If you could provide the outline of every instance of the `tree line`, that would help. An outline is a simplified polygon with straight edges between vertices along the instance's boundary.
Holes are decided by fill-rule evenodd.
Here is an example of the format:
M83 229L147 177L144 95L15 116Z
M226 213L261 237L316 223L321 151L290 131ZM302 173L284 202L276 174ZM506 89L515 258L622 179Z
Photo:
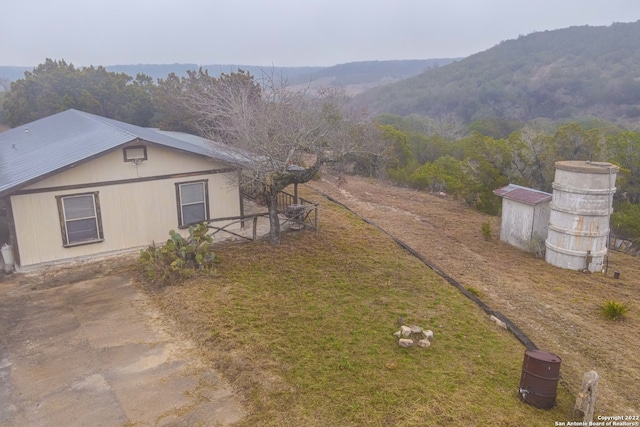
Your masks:
M385 137L393 141L394 155L387 167L387 176L398 184L432 192L444 192L466 202L483 212L494 215L501 211L501 199L493 194L493 190L510 183L551 192L555 171L555 162L561 160L576 160L609 161L621 167L616 183L617 191L614 197L614 211L611 222L613 232L623 237L640 238L640 133L612 128L587 128L577 123L558 124L552 131L542 129L534 123L522 126L504 138L488 136L473 128L483 127L473 123L466 127L466 136L463 125L444 127L450 133L436 132L443 127L431 119L415 116L403 117L386 114L377 118L382 127Z
M135 78L125 74L109 72L103 67L91 67L77 68L63 60L59 61L48 59L31 71L27 71L24 78L11 83L8 91L2 94L0 109L0 120L9 126L14 127L72 108L114 119L145 126L150 124L155 114L153 100L154 85L151 77L139 73Z

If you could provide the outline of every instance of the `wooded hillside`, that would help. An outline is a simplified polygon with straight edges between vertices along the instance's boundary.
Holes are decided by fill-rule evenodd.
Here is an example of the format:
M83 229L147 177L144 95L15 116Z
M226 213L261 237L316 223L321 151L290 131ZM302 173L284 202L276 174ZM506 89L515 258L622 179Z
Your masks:
M305 73L290 79L291 84L302 84L316 80L323 79L329 79L333 85L348 85L377 82L389 82L404 79L418 75L431 68L435 68L449 64L457 60L452 58L440 58L439 59L407 60L371 61L354 62L339 64L309 73Z
M583 26L551 31L538 32L503 42L492 48L443 67L431 69L418 76L368 91L357 97L356 101L375 113L388 112L404 116L413 113L437 118L452 113L467 122L486 117L500 117L521 121L526 121L540 117L559 119L593 116L620 122L629 122L640 117L640 21L633 23L617 23L607 27L595 27Z

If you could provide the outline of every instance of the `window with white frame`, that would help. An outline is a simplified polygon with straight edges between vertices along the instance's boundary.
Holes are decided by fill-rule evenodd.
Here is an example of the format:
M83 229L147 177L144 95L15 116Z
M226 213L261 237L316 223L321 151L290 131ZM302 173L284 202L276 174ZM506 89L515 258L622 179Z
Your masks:
M208 217L209 210L208 205L208 187L206 179L205 181L188 182L176 184L176 192L178 208L178 214L179 226L184 226L205 221Z
M56 197L59 211L63 243L64 246L73 246L84 244L101 242L103 238L98 192L88 193Z

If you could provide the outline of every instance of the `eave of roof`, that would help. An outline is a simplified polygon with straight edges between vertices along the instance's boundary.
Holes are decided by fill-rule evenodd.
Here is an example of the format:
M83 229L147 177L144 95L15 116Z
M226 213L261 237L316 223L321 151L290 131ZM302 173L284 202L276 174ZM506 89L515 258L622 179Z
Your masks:
M500 188L493 191L493 193L501 197L512 200L531 205L535 205L552 200L552 194L541 191L512 184L508 185Z

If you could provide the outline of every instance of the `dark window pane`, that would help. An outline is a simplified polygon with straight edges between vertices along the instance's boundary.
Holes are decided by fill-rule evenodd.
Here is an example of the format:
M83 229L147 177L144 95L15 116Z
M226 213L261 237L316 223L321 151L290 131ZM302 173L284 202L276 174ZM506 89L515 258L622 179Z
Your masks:
M186 184L180 185L181 197L181 202L184 206L184 204L204 202L205 198L204 193L204 187L203 183L193 183L191 184Z
M183 217L183 225L198 222L203 222L206 218L205 207L204 203L199 203L201 204L197 204L187 205L182 207Z
M65 216L67 220L83 218L95 217L94 203L92 194L91 195L68 197L63 198Z
M96 240L100 237L98 235L97 224L95 218L88 219L76 220L66 222L69 244L87 241Z

